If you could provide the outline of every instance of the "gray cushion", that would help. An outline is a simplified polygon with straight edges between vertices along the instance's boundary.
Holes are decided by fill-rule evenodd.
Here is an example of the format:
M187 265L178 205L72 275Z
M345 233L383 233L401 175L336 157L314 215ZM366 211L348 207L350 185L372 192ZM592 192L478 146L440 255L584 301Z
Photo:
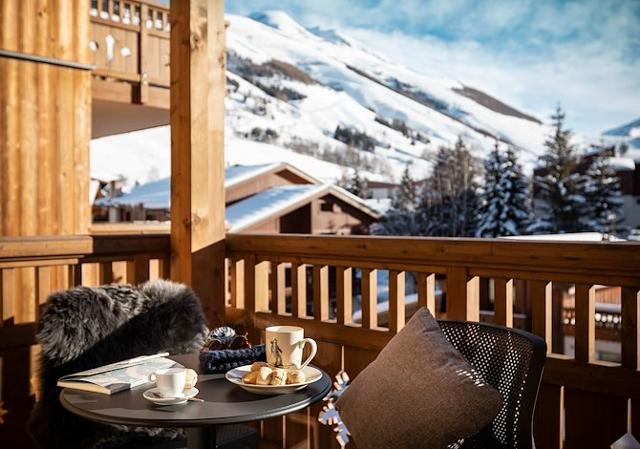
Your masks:
M376 360L360 373L336 404L342 418L358 447L367 449L422 448L444 449L448 445L476 433L491 422L501 409L502 401L500 393L482 380L463 356L451 345L443 334L437 322L426 308L421 308L380 353Z

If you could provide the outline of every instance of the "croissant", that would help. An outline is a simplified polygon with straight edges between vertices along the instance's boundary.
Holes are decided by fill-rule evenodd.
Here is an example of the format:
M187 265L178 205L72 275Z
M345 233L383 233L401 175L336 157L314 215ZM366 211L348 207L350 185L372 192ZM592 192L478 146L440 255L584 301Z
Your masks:
M248 373L242 379L244 383L249 384L256 384L257 379L259 374L259 371L252 371Z
M255 362L251 365L250 370L251 371L259 371L260 369L261 368L267 366L267 363L265 362Z

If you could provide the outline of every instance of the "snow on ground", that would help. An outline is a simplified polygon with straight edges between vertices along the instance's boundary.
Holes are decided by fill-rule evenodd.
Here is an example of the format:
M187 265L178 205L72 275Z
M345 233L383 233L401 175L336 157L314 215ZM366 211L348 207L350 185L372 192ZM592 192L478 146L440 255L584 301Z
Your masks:
M538 235L525 235L515 236L499 237L502 239L506 239L530 241L553 241L566 242L570 241L577 242L599 242L603 241L603 234L598 232L580 232L578 233L552 234ZM625 241L625 240L611 235L609 241Z

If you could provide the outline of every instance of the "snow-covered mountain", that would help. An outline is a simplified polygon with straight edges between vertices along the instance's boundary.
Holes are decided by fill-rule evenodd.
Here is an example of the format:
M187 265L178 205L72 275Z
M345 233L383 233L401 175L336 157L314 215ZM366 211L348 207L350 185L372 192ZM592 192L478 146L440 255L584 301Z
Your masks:
M423 177L428 173L432 156L440 145L452 144L460 135L471 144L475 153L481 156L492 147L496 139L511 143L520 149L523 162L529 166L543 150L543 141L549 129L537 119L459 81L423 75L378 54L336 30L305 29L283 11L254 13L249 17L230 15L227 40L229 95L227 101L228 136L260 140L345 166L354 166L358 157L360 167L377 177L398 179L401 172L408 163L416 176ZM346 142L360 151L348 155ZM232 138L230 143L239 153L241 144Z
M518 147L525 167L530 168L543 151L543 142L550 129L537 119L457 80L420 74L393 61L392 55L382 56L337 30L306 29L282 11L254 13L249 17L230 15L227 39L228 57L226 112L226 164L250 164L287 161L323 180L335 180L357 167L371 180L398 180L407 164L417 179L428 175L433 157L439 146L454 143L460 136L469 144L476 155L482 157L492 148L496 139ZM165 127L93 140L92 145L92 172L102 175L115 170L127 178L129 183L144 182L169 175L169 130ZM130 159L128 148L136 142L146 149L138 154L141 159L152 149L157 155L145 163L119 165L109 170L121 150L125 161Z

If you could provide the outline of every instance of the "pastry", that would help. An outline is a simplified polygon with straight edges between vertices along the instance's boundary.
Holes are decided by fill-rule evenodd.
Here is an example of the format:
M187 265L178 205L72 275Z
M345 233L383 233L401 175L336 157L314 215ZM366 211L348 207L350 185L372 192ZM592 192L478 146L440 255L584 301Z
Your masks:
M305 382L306 378L305 374L300 370L292 370L287 373L287 384L296 384L300 383Z
M260 368L268 366L266 362L255 362L251 365L250 370L251 371L259 371L260 369Z
M256 384L259 373L259 371L252 371L248 373L242 378L242 379L244 383L249 384Z
M285 385L287 381L287 374L286 370L279 368L277 368L273 370L273 371L270 378L270 384L273 385Z
M256 380L256 384L259 385L268 385L270 382L270 377L272 372L271 368L265 366L263 367L262 367L257 371L258 375Z

